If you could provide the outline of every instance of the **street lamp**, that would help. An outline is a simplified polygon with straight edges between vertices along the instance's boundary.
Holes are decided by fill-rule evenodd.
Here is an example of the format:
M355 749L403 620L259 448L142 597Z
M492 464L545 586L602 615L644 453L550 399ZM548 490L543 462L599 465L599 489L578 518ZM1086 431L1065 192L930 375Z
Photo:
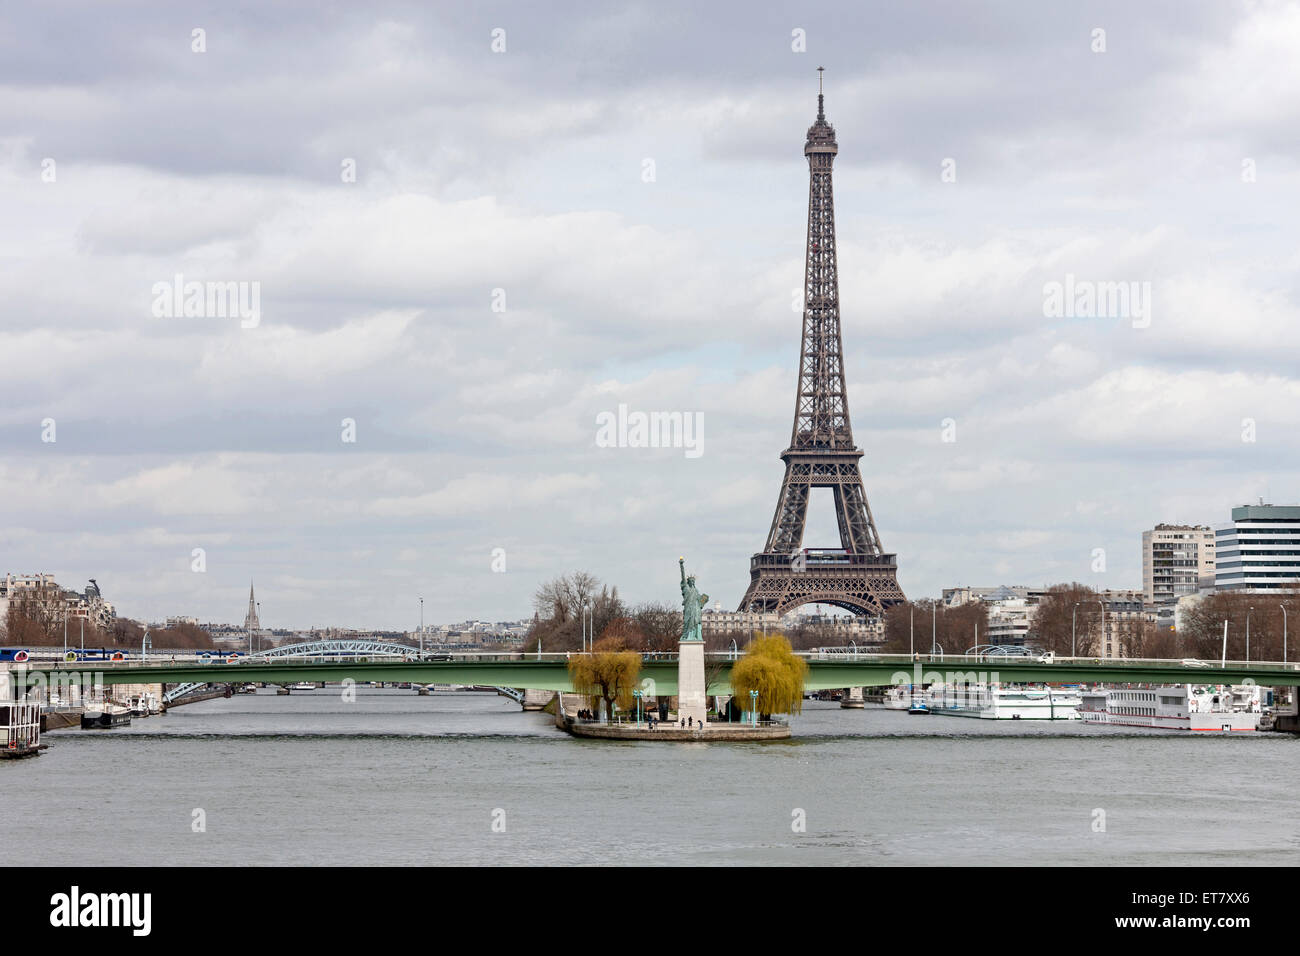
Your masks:
M1283 663L1287 663L1287 611L1284 605L1279 605L1283 613L1284 619L1284 659Z
M915 606L909 603L909 652L910 656L915 657L914 644L914 614Z
M933 658L937 644L937 621L938 603L936 602L933 608L932 629L932 648L931 657Z
M759 695L757 689L753 689L749 692L751 701L751 725L755 727L757 726L757 700Z
M1101 626L1099 656L1109 657L1110 655L1105 652L1106 639L1105 622L1105 605L1103 601L1099 600L1090 603L1098 603L1101 610Z
M1250 632L1250 616L1253 611L1253 607L1248 607L1248 612L1246 622L1246 634L1245 651L1246 661L1249 662L1250 658L1249 652Z
M423 598L419 597L420 613L419 642L420 656L422 660L424 656L423 639Z
M641 705L642 693L639 689L632 692L636 702L637 712L637 724L641 724Z
M1075 638L1076 630L1076 624L1077 610L1080 605L1079 602L1075 602L1072 612L1072 641L1071 645L1072 649L1071 654L1072 658L1076 656L1076 642Z

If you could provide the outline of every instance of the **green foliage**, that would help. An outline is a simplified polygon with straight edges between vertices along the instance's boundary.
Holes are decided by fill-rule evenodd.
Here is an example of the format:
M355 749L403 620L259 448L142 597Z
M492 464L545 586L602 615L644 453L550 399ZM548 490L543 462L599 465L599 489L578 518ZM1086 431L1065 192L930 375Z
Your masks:
M637 688L642 659L640 653L621 649L616 640L602 640L597 642L593 653L575 654L569 660L568 669L575 692L593 698L603 698L607 704L607 714L612 713L614 704L627 711L636 704L632 692Z
M757 709L762 714L781 713L796 714L801 713L805 677L807 665L803 659L795 655L788 640L781 634L764 637L755 636L745 648L745 655L732 667L731 680L733 692L741 709L750 709L750 691L758 690Z

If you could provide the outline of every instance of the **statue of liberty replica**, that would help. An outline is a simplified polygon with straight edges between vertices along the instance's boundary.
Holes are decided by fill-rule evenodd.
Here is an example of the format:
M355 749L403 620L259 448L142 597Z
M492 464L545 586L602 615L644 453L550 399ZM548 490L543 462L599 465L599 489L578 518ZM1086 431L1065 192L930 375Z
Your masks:
M684 556L679 561L681 576L681 589L683 597L683 629L680 641L702 641L702 612L709 599L708 594L700 594L696 586L694 575L687 576L684 566Z
M705 685L704 648L702 633L702 611L708 601L708 595L698 592L694 575L686 575L683 556L679 561L683 602L683 628L679 644L678 703L678 717L687 720L688 727L705 728L707 723L707 689Z

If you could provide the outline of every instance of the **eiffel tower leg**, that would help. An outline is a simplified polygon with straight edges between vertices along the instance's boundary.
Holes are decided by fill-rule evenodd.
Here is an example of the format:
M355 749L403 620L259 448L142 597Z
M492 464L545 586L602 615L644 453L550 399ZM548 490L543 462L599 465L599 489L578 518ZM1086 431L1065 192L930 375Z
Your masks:
M791 464L787 467L765 550L771 552L790 554L801 546L804 534L810 485L794 480L795 465Z

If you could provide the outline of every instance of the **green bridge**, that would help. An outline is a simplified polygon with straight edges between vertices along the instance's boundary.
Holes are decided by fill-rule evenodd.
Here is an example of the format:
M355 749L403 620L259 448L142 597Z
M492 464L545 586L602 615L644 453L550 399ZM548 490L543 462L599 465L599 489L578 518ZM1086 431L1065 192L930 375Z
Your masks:
M411 682L572 691L567 654L517 655L463 655L441 660L274 660L239 663L139 660L116 663L88 661L79 664L15 665L8 671L15 688L66 683L252 683L289 684L301 681ZM1196 666L1177 661L1057 658L1053 663L1024 658L947 655L862 655L809 656L805 687L809 691L868 686L996 681L1007 682L1187 684L1192 683L1239 684L1250 682L1265 686L1300 686L1300 663L1236 662ZM640 671L646 693L669 695L677 694L677 663L675 655L647 655ZM710 693L728 693L732 658L730 653L706 657Z

